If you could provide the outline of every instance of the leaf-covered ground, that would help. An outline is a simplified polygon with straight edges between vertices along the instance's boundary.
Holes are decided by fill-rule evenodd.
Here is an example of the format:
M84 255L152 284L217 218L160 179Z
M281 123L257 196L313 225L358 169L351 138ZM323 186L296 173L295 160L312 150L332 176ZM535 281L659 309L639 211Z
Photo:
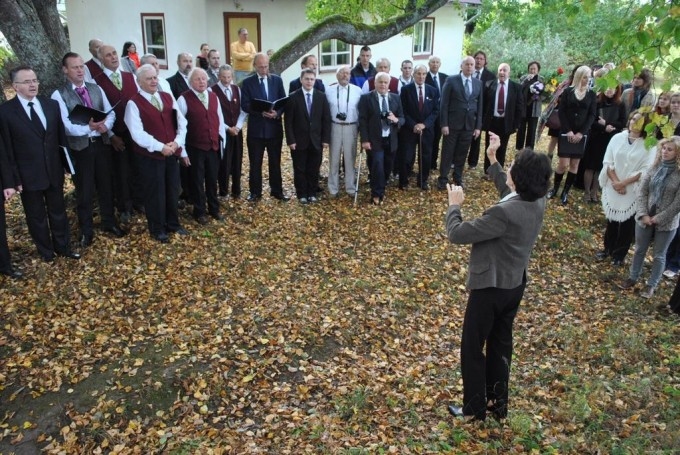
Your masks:
M666 279L650 302L614 286L627 271L592 259L601 242L604 220L599 206L581 203L578 190L566 208L550 201L544 228L531 261L531 278L515 326L515 352L511 375L511 408L507 422L467 423L449 417L445 404L462 400L459 342L467 294L465 288L469 247L449 246L442 226L447 201L444 192L389 189L384 207L370 206L365 184L357 209L349 198L327 199L316 205L282 204L266 196L257 206L241 200L223 200L226 222L199 226L183 211L184 223L192 234L163 245L149 239L142 216L133 221L130 235L120 241L100 234L79 262L59 258L54 265L43 264L33 250L17 200L9 204L10 248L26 279L17 283L0 277L0 453L219 453L677 453L680 449L680 319L656 310L656 304L667 302L674 284ZM476 171L469 174L464 216L471 219L497 199L491 184ZM283 175L291 175L290 159L285 159Z

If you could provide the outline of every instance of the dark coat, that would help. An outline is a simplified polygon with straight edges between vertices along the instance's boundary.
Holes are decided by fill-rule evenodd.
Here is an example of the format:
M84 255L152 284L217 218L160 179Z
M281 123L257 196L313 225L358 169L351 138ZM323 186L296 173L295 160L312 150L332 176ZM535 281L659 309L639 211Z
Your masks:
M525 105L521 87L518 83L508 79L506 82L507 95L505 104L504 125L504 134L511 134L517 130L522 119L525 113L524 106ZM498 87L498 80L494 79L485 83L483 118L483 126L484 130L489 130L494 114L496 92Z
M322 150L322 144L326 144L330 143L331 120L329 103L325 95L314 88L312 98L312 110L311 115L308 115L304 90L298 90L292 93L286 107L284 120L285 124L286 139L287 145L296 144L296 150L305 150L311 148L318 150Z
M440 114L441 127L447 126L452 130L482 130L483 97L481 81L471 77L472 89L471 95L468 97L465 91L462 75L458 74L453 76L448 77L442 90Z
M283 130L281 116L283 109L279 111L279 117L276 119L268 119L261 115L261 113L252 112L250 108L251 100L263 98L260 87L258 74L255 73L245 78L242 82L241 89L242 98L241 103L242 110L248 114L248 136L252 138L267 139L283 137ZM285 97L286 95L282 80L279 76L269 74L268 79L268 101L275 101Z
M180 95L190 89L186 82L183 76L178 72L174 75L166 79L169 84L173 95L175 99L178 99Z
M378 91L375 91L361 96L358 106L359 116L359 130L361 142L370 142L372 150L382 150L382 127L381 110ZM398 145L398 130L404 124L405 120L399 95L388 93L388 105L389 109L400 121L396 124L390 124L390 152L395 152Z

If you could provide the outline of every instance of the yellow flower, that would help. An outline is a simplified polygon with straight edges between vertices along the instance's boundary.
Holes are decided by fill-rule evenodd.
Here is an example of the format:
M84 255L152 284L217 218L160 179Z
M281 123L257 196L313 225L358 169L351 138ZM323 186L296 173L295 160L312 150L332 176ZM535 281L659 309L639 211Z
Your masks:
M554 78L552 78L550 82L553 86L556 86L557 84L557 80Z

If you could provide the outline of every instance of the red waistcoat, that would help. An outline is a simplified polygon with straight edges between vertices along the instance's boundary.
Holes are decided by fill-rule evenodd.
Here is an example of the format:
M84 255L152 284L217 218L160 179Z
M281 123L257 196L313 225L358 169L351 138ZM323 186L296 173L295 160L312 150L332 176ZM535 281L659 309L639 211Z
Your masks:
M240 91L237 85L231 84L230 86L232 94L232 100L229 101L219 85L215 84L212 88L212 90L217 96L220 102L225 124L229 127L235 127L241 110L240 95Z
M115 106L114 110L116 117L112 131L118 135L128 131L124 121L125 109L128 101L138 92L138 89L133 75L128 72L120 71L122 84L122 90L118 90L114 84L104 72L100 73L94 80L103 90L111 106Z
M161 98L163 105L163 110L159 111L148 100L138 93L133 96L130 101L134 102L138 106L140 117L144 131L151 135L157 140L165 144L175 140L177 134L176 123L177 125L176 113L173 107L173 100L170 94L163 92L158 92ZM160 152L150 152L146 149L139 146L133 140L133 151L148 157L159 160L166 159ZM181 148L174 154L178 157L181 153Z
M187 124L186 145L204 151L219 151L219 122L218 111L219 103L216 94L212 92L205 92L208 96L208 109L206 109L195 93L191 89L182 95L186 101L187 107L187 115L186 113Z

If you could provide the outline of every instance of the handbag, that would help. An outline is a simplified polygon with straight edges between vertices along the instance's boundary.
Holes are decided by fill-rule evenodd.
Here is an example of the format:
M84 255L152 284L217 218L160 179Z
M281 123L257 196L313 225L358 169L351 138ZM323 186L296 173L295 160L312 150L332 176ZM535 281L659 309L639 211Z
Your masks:
M559 130L561 126L559 116L558 110L556 107L551 113L546 122L546 126L550 129L554 129Z

